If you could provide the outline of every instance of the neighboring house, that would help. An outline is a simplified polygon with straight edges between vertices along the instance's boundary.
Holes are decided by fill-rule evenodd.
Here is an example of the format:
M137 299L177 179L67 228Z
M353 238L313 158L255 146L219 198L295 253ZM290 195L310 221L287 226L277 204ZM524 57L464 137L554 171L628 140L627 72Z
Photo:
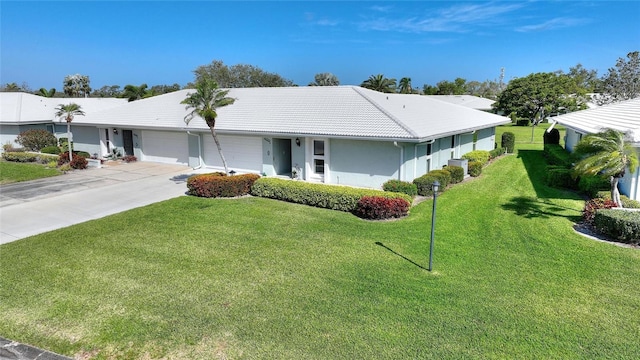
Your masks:
M632 144L640 154L640 98L634 99L590 109L575 112L550 118L552 120L566 127L565 146L568 151L572 151L577 143L581 140L584 135L598 132L605 128L609 128L628 133L631 137ZM640 200L640 169L637 169L634 174L627 171L624 178L621 179L619 184L620 192L635 200Z
M448 103L425 96L409 94L386 94L354 86L330 87L243 88L231 89L228 96L237 99L234 104L218 109L216 128L229 169L239 173L250 172L274 176L291 176L292 168L298 168L302 180L376 188L391 178L410 181L434 169L441 169L449 161L475 149L492 150L495 146L495 126L511 122L508 118ZM135 155L139 160L189 165L196 168L222 169L222 163L209 129L202 119L195 117L187 127L183 120L188 111L181 103L192 90L182 90L75 117L72 126L73 132L84 134L73 138L76 149L106 156L115 148L123 154Z
M452 104L459 105L482 111L493 112L492 104L496 101L489 99L471 95L426 95L429 97L439 100L447 102Z
M1 92L0 97L0 143L3 145L7 143L16 146L15 140L21 132L31 129L42 129L47 130L58 137L66 137L66 121L55 118L56 108L61 104L76 103L82 106L82 110L89 113L127 104L127 99L103 98L49 98L21 92ZM83 135L75 133L76 137ZM74 120L80 118L77 116Z

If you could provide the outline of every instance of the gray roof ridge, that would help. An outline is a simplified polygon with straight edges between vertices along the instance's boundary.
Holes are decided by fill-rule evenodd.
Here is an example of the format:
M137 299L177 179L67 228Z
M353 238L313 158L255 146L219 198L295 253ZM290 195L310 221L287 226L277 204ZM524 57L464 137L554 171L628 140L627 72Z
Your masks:
M351 86L351 89L361 96L375 107L385 115L413 137L418 138L418 134L411 129L405 124L383 108L376 102L361 91L359 86Z

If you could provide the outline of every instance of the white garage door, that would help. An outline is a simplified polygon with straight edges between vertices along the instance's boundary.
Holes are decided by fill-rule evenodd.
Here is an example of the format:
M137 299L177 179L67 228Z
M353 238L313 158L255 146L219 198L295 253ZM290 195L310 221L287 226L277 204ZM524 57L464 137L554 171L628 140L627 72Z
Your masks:
M146 161L166 163L188 165L188 141L186 133L163 131L142 131L142 144L143 160Z
M262 172L262 141L259 137L225 136L218 135L221 145L229 170L233 170L239 172ZM222 161L212 136L208 136L204 135L203 142L203 156L205 165L211 167L223 168Z

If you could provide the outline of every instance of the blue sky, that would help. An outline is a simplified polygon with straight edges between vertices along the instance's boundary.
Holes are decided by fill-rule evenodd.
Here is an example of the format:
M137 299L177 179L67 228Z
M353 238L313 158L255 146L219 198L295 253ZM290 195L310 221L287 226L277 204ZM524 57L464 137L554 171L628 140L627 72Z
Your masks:
M621 57L632 51L640 50L640 1L429 1L417 2L317 1L260 1L256 2L232 1L72 1L66 2L0 1L0 83L27 83L33 89L54 87L60 90L64 76L77 73L89 75L93 89L106 85L146 84L185 84L193 79L192 70L217 58L229 65L241 63L255 65L267 71L277 73L299 85L307 85L318 72L332 72L345 84L358 85L371 75L380 73L393 78L411 77L414 88L460 77L480 81L498 79L501 68L505 67L505 80L534 73L568 69L580 62L586 69L596 69L600 77Z

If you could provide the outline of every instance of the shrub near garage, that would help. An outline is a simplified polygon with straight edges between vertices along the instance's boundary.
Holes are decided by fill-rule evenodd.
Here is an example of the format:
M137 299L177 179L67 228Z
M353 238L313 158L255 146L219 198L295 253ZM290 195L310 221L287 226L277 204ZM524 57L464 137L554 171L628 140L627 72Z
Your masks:
M384 183L382 187L384 191L390 192L403 193L413 197L414 197L418 194L416 185L410 182L402 181L393 179Z
M398 198L388 198L377 196L363 196L358 202L356 210L354 212L355 215L365 219L378 220L403 217L407 215L410 207L410 203L404 199Z
M234 197L246 195L250 193L251 187L260 176L256 174L248 174L231 176L227 176L223 173L218 172L214 173L195 175L188 178L187 182L188 194L201 197Z

